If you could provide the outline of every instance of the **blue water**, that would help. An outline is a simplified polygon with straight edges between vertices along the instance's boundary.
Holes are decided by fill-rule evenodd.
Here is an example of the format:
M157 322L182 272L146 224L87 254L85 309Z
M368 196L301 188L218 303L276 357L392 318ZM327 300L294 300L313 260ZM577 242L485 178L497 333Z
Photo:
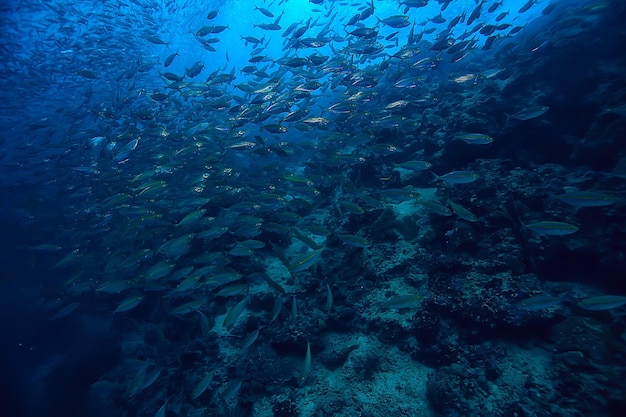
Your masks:
M626 406L626 374L624 201L626 170L625 5L616 0L372 1L66 1L5 1L0 7L0 170L0 318L2 332L0 410L2 416L442 416L621 416Z

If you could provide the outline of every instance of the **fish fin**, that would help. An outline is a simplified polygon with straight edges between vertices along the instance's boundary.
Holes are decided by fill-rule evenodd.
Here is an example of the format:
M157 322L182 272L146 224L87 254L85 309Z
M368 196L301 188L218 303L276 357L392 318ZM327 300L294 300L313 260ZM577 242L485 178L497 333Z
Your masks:
M504 122L503 128L507 128L509 125L513 116L511 114L504 112L506 118Z

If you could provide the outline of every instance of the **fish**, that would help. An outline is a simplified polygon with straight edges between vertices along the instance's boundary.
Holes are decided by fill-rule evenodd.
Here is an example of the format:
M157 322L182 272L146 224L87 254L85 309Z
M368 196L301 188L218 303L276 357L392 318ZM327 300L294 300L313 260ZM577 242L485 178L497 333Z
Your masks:
M246 247L242 245L235 245L232 249L227 252L230 255L234 256L245 257L250 256L254 254L254 250L248 247Z
M259 8L259 7L255 5L255 7L254 5L255 10L259 10L262 14L268 17L273 18L274 16L273 12L272 14L268 9L263 8Z
M450 30L456 26L459 23L463 21L464 21L466 12L463 12L463 14L455 16L448 24L447 29Z
M390 27L395 28L402 28L406 27L410 25L409 16L403 15L396 15L381 19L378 18L378 22Z
M258 240L248 239L250 240L245 240L238 243L239 245L252 249L260 249L266 246L267 245L263 242Z
M124 397L129 399L134 397L141 391L141 387L146 375L147 363L139 368L134 377L130 380L124 393Z
M106 281L99 285L96 289L97 292L102 292L110 294L115 294L123 292L133 287L133 282L129 280L109 280L111 281Z
M619 105L614 107L610 107L604 110L603 113L611 113L626 117L626 105Z
M180 227L183 226L187 227L192 225L198 222L203 216L206 212L208 210L204 209L201 209L191 212L182 218L176 225L176 227Z
M224 387L220 393L220 397L225 401L230 399L235 395L239 393L240 390L243 383L243 379L236 379L231 381Z
M498 22L500 22L502 20L507 16L508 16L509 12L510 11L508 11L500 13L497 17L496 15L495 21Z
M372 245L371 243L365 239L361 237L356 235L346 234L341 234L336 236L343 242L351 246L361 248L366 248Z
M574 233L579 230L579 227L575 225L563 222L555 221L541 221L523 225L527 228L540 235L549 236L563 236L568 235Z
M190 313L195 312L202 313L198 310L202 307L202 302L198 300L194 300L183 304L171 310L170 313L175 316L183 316Z
M216 34L221 33L227 29L229 29L229 26L219 25L212 25L210 26L204 26L201 28L196 32L196 36L205 36L209 34ZM198 35L198 32L202 34Z
M168 44L159 37L157 36L146 36L145 39L149 42L153 44L159 45L163 45L168 46Z
M326 286L326 297L325 310L327 314L330 314L332 310L333 302L333 295L330 287L327 283Z
M294 22L285 30L281 36L284 37L288 36L289 35L296 29L299 24L299 22Z
M528 0L519 10L519 12L520 14L525 12L531 8L537 1L538 0Z
M575 207L601 207L611 205L621 200L617 197L599 192L587 191L575 191L553 196L556 200L562 201Z
M189 233L169 240L162 244L159 248L159 252L162 253L169 258L176 260L187 253L189 250L191 241L194 237L193 233Z
M361 27L347 33L359 38L368 39L375 38L378 34L378 29L374 28Z
M384 199L399 203L414 200L419 198L419 193L415 192L410 186L402 189L396 189L392 188L386 189L379 191L380 196Z
M280 313L282 309L283 301L283 297L279 296L275 298L271 316L270 323L274 322Z
M577 303L578 306L586 310L597 311L602 311L609 310L621 307L626 305L626 296L614 295L602 295L586 298Z
M250 36L245 36L241 35L240 38L246 41L246 45L249 44L257 45L261 43L262 43L264 38L260 39ZM251 58L249 61L250 63L259 62L267 57L261 56L259 57L252 57L257 59L256 61Z
M451 210L446 206L440 203L434 201L426 200L419 200L419 203L430 210L440 215L445 216L450 216L453 214Z
M310 374L312 368L311 353L310 344L307 340L307 348L302 369L298 378L298 385L303 386L307 379Z
M204 67L203 63L199 61L197 61L190 67L185 69L185 73L188 77L193 78L200 74L200 73Z
M384 107L384 110L392 110L401 109L405 107L409 104L409 101L405 100L398 100L391 103L390 103Z
M394 164L394 167L399 168L410 170L419 171L421 171L429 169L432 167L432 163L431 163L427 161L422 161L416 160L418 161L408 161L396 164Z
M37 251L46 252L57 252L63 249L63 246L58 245L54 243L40 243L42 244L31 246L29 246L28 249Z
M534 107L529 107L521 110L509 116L517 120L524 121L536 118L543 115L549 110L549 106L532 106Z
M174 288L170 294L173 296L182 293L199 288L201 284L201 275L192 275L184 279Z
M291 312L290 316L291 320L295 323L297 320L298 313L297 302L295 295L293 296L292 297Z
M407 9L410 8L419 8L427 6L429 0L402 0L398 3L404 5Z
M533 311L543 310L543 309L556 307L565 301L560 297L556 297L545 295L538 295L528 298L524 299L516 303L516 306L522 309Z
M444 23L447 21L442 15L442 13L438 14L440 15L433 16L435 17L429 19L431 23L440 24Z
M93 71L85 69L82 69L77 71L77 73L83 77L89 79L97 79L98 77L98 75Z
M241 350L243 351L247 349L254 344L254 343L257 339L258 338L261 327L259 325L259 327L244 337L241 344Z
M459 204L456 203L449 199L448 198L448 203L452 209L452 210L455 214L461 218L471 222L476 222L480 219L468 210Z
M195 386L191 393L191 399L196 399L202 395L206 390L210 384L215 374L215 370L212 370L205 375Z
M173 272L169 278L172 281L177 281L185 278L196 268L193 266L186 266L188 267L183 267Z
M489 144L493 142L493 138L489 135L478 133L464 133L466 134L456 135L454 140L461 140L468 144L477 145Z
M61 319L67 317L77 310L80 305L80 303L78 302L74 302L66 305L59 309L55 314L51 316L48 320L52 321Z
M292 58L286 58L278 60L279 64L291 68L297 68L302 67L309 64L309 60L307 58L299 57L294 57Z
M154 94L150 94L150 98L155 101L160 102L166 101L165 100L169 97L165 94L161 93L152 93Z
M265 273L261 273L261 278L263 278L269 286L271 288L277 292L281 294L286 294L286 290L277 282L266 274Z
M117 307L113 312L114 314L129 311L133 309L137 306L143 301L144 297L143 295L134 295L136 296L131 296L123 300Z
M213 33L213 26L204 26L202 27L196 31L195 36L198 37L202 37L207 35L211 33Z
M397 31L390 34L385 37L385 40L389 41L394 39L398 36L399 32L400 31Z
M166 417L167 409L167 400L157 411L155 414L155 417Z
M167 261L163 260L147 268L144 272L144 276L146 280L151 281L155 281L167 277L171 272L175 266L175 264Z
M234 284L227 285L220 290L220 291L216 293L216 296L227 297L244 294L248 292L249 288L248 284L244 283L236 283Z
M141 384L139 388L139 390L143 390L147 388L153 384L159 377L161 374L161 368L152 366L153 367L147 368L146 369L146 373ZM147 369L151 369L149 373L148 374Z
M467 26L469 26L476 20L480 17L483 5L485 0L481 0L473 10L467 20Z
M480 176L478 173L470 171L454 171L447 173L440 176L434 173L433 174L436 180L441 180L449 184L464 184L473 182L480 178Z
M445 50L452 46L454 44L454 40L450 38L441 38L433 43L429 48L429 50L437 52L440 52Z
M282 29L282 27L278 24L270 23L272 24L266 24L260 23L262 24L255 24L252 26L257 27L263 30L273 31L277 31Z
M357 204L354 203L349 201L338 201L338 204L345 213L352 214L364 214L365 210Z
M321 247L320 249L311 251L301 255L294 260L288 267L290 272L300 272L306 270L318 262L321 257L322 253L325 249Z
M497 2L497 1L491 4L488 9L487 8L488 13L492 13L503 4L503 0L499 1L501 2Z
M478 75L474 74L467 74L465 75L459 76L454 78L453 81L457 83L465 83L469 81L474 81L478 79ZM460 138L456 137L455 140L462 140L464 139ZM470 137L470 142L467 142L471 144L471 139ZM451 48L447 51L449 52Z
M490 79L495 77L503 71L501 68L493 68L481 72L480 75L482 77L486 79Z
M180 76L176 74L169 72L164 72L166 73L162 73L161 75L168 80L173 81L182 81L184 80L184 76Z
M360 15L360 20L364 20L373 15L375 11L375 9L372 1L371 5L363 10L362 11Z
M237 320L245 309L247 303L247 299L245 298L238 303L229 310L224 319L221 327L230 332L233 328Z

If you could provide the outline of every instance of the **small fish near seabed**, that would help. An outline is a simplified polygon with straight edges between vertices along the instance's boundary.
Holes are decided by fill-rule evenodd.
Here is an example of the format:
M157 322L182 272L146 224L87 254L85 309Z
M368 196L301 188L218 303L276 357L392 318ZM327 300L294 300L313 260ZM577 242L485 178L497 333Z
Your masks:
M614 204L620 200L618 197L599 192L587 191L575 191L553 196L556 199L578 208L585 207L602 207Z
M564 302L564 299L560 297L556 297L545 295L539 295L528 298L526 298L516 303L516 306L522 309L532 311L537 311L545 309L557 307Z
M619 308L626 305L626 296L616 295L601 295L582 299L577 305L582 308L586 310L596 311L600 311L611 310Z
M563 236L571 234L576 232L580 229L578 226L568 223L556 221L540 221L523 225L528 229L532 231L537 234L545 236Z

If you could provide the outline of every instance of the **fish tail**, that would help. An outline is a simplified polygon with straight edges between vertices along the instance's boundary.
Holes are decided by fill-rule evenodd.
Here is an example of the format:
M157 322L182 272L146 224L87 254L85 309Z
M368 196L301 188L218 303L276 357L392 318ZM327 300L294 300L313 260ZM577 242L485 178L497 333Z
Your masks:
M508 113L505 112L506 119L505 119L503 128L504 128L508 127L512 118L512 115Z

